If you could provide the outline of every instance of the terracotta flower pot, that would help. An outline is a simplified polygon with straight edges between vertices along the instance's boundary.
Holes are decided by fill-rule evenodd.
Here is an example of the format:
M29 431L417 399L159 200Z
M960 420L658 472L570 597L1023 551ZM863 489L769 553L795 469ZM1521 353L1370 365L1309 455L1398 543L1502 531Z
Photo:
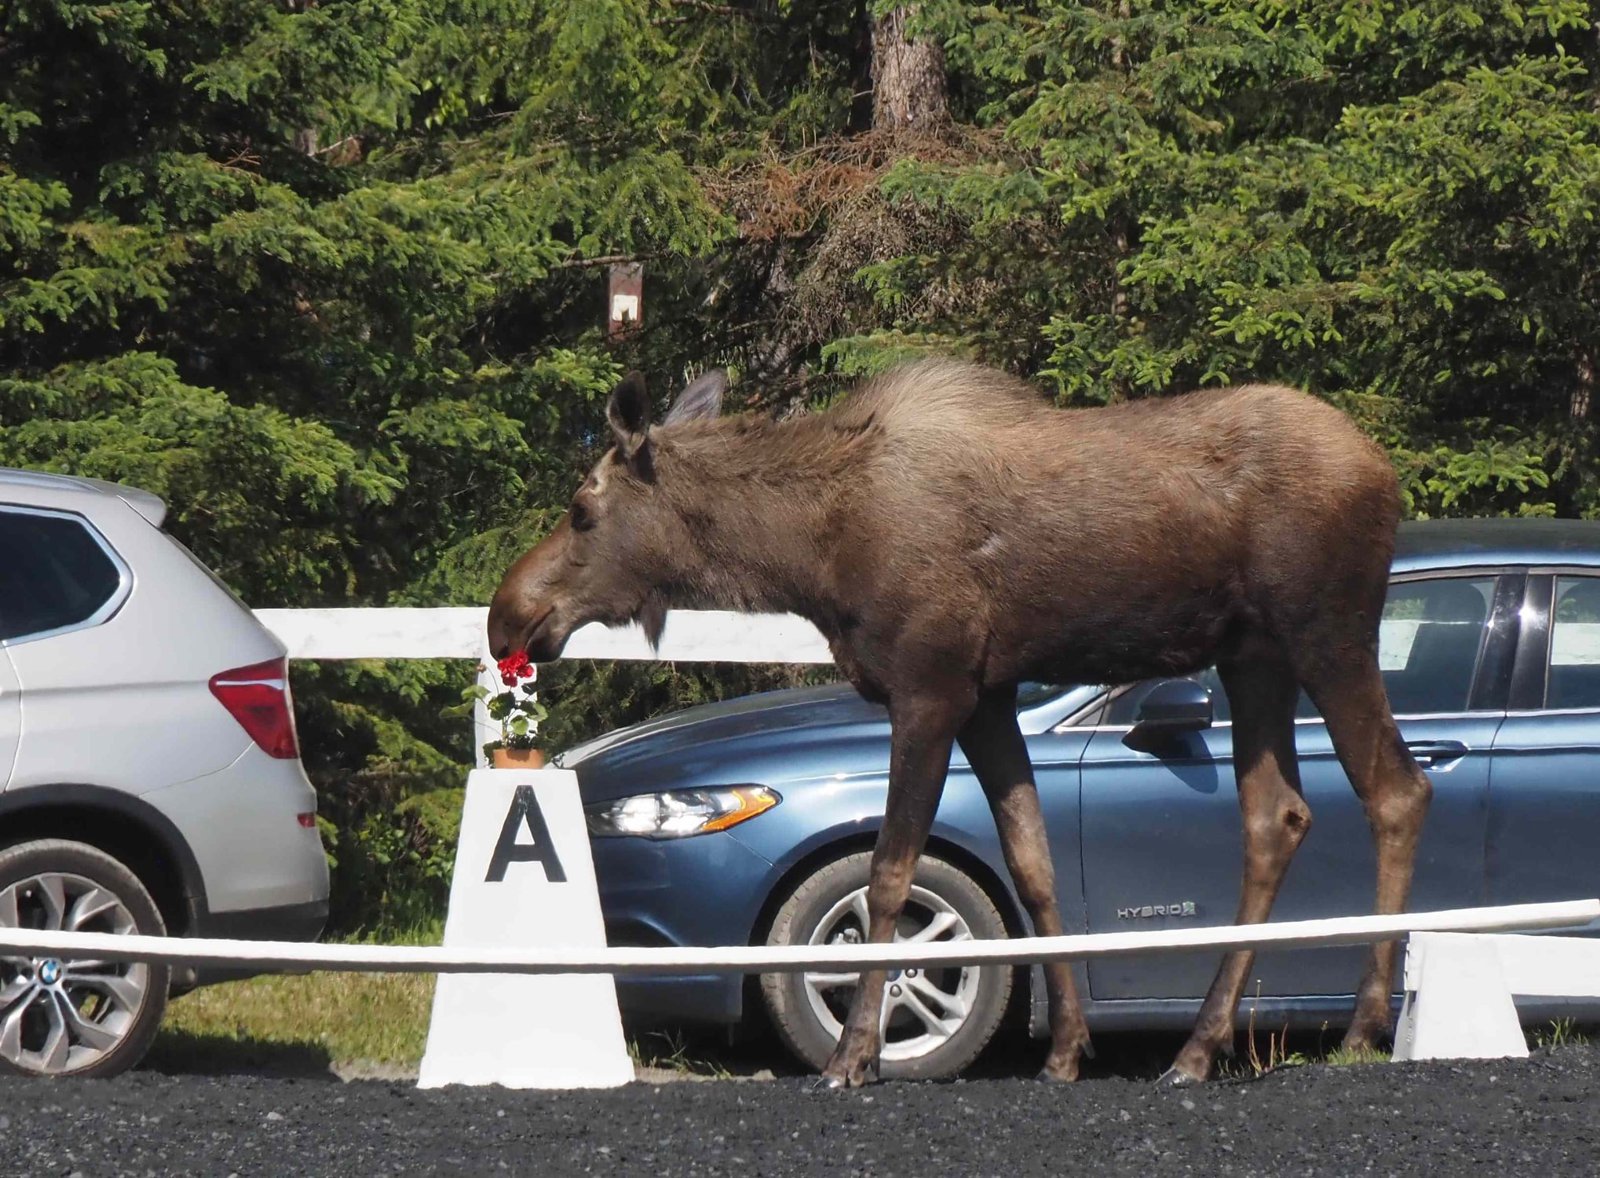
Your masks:
M541 769L545 764L544 754L538 748L516 749L501 747L492 748L492 767L498 769Z

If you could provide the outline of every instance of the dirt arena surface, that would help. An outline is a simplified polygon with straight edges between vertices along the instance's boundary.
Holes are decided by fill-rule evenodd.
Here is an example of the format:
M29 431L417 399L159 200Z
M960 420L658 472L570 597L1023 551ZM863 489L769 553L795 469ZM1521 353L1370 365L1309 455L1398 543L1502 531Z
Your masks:
M1600 1172L1600 1047L1585 1045L1542 1051L1527 1061L1301 1067L1192 1089L1161 1090L1146 1081L1107 1077L1059 1087L1012 1078L939 1084L887 1084L854 1093L820 1090L804 1079L632 1085L618 1090L556 1094L485 1090L420 1091L404 1083L248 1076L178 1076L141 1072L110 1081L41 1083L0 1079L0 1173L9 1175L322 1174L885 1175L1204 1174L1208 1175L1497 1174L1590 1175Z

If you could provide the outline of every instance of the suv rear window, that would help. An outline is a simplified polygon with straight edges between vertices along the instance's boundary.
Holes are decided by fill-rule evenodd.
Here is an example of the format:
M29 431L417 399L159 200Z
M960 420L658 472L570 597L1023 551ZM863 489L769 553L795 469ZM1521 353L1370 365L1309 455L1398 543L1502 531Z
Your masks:
M122 583L122 571L83 521L68 515L0 506L0 642L38 635L88 622L116 595Z

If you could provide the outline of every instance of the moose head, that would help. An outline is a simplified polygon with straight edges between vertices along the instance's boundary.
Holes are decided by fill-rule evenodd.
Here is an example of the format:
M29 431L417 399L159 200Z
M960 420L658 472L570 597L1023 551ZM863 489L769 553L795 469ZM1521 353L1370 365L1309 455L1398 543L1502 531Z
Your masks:
M661 488L673 475L671 438L676 426L717 417L728 385L727 374L718 368L699 377L682 391L660 425L651 424L649 398L642 375L631 371L610 394L606 414L615 443L587 475L555 529L510 567L491 603L487 628L491 651L497 658L522 649L536 662L557 658L570 635L583 624L640 622L653 642L659 638L668 605L667 588L675 581L679 563L692 546L682 515Z

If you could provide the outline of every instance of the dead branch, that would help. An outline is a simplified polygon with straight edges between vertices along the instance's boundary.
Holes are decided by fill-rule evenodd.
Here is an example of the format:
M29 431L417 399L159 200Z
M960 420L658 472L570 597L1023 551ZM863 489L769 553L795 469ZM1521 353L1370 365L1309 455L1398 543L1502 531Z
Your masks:
M651 22L652 26L658 27L681 24L705 15L721 16L763 22L772 22L777 18L773 15L734 5L711 3L706 0L668 0L668 7L691 10L684 14L654 18Z

